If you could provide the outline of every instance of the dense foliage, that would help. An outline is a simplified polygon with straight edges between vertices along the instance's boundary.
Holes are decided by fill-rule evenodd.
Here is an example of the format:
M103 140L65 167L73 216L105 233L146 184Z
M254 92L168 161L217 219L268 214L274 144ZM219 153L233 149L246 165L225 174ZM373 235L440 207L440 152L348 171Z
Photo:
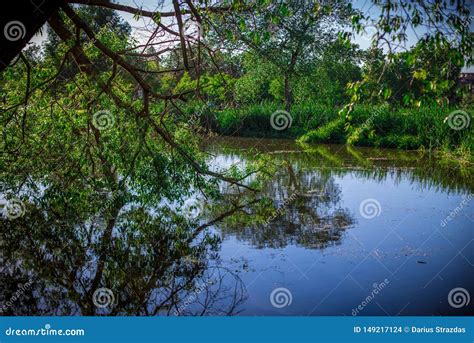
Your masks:
M90 314L105 313L92 304L92 295L102 284L123 292L112 314L168 314L180 305L199 279L213 278L204 274L210 265L219 268L215 251L220 238L204 230L220 220L264 223L260 210L272 210L264 194L258 192L263 183L286 165L275 163L272 157L253 153L245 165L232 165L215 170L203 145L216 134L299 138L299 142L331 142L410 149L439 148L456 153L471 164L474 147L471 118L472 98L458 83L460 69L472 63L472 36L467 28L470 14L465 1L453 1L454 5L425 5L423 1L373 1L380 11L370 49L362 50L350 36L362 30L367 17L348 1L262 0L212 2L172 1L173 11L155 12L105 1L92 6L86 1L66 1L48 18L47 39L42 48L28 47L0 74L1 130L0 189L3 204L19 200L23 216L0 222L1 276L15 284L31 278L37 264L55 266L42 271L30 300L11 312L50 314L51 307L65 314ZM416 45L398 50L388 43L406 43L407 26L435 28L424 31ZM117 13L124 12L149 21L139 32L147 38L132 34L131 27ZM292 125L277 131L271 121L276 111L287 111ZM226 314L232 313L239 298L233 294ZM458 125L451 115L458 110L465 122ZM11 287L4 287L2 297L7 298ZM52 304L40 303L47 298Z

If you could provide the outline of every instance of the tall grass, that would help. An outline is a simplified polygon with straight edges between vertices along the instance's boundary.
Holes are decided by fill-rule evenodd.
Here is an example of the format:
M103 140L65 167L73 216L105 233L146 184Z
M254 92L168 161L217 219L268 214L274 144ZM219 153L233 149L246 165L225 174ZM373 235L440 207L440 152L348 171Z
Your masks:
M274 112L285 109L280 104L269 102L262 103L240 108L229 108L217 112L215 118L216 122L214 128L221 134L245 136L258 137L267 137L296 138L315 128L324 125L333 118L337 116L337 109L328 107L320 104L307 102L303 104L295 104L290 112L292 122L290 127L283 130L275 130L271 124L271 117Z
M315 103L295 104L290 112L292 120L291 127L280 131L273 128L270 120L272 113L283 108L275 103L263 103L237 109L226 109L219 111L215 114L215 128L220 134L260 137L296 138L301 142L346 143L352 145L386 147L405 149L440 149L468 156L474 151L474 143L472 110L465 109L470 118L470 125L460 130L453 129L446 120L450 113L459 109L446 107L396 108L391 108L387 105L360 105L355 107L349 117L341 117L338 113L339 109Z

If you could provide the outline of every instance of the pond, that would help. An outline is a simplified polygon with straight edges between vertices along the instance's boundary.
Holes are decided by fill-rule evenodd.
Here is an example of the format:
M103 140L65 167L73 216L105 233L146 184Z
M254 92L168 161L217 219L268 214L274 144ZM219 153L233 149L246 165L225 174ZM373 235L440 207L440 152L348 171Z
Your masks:
M252 227L217 228L224 238L219 254L226 263L245 266L240 276L247 292L247 299L243 305L241 315L451 315L473 314L473 303L456 309L448 303L448 296L451 290L459 287L474 295L474 214L472 173L465 174L428 156L413 152L329 145L315 145L303 150L290 140L241 139L222 139L210 149L216 156L217 164L228 165L245 161L242 152L251 149L273 155L288 162L292 170L278 173L265 190L277 208L282 208L281 214L267 225ZM297 188L300 194L294 199L290 199ZM458 296L463 296L467 293L462 291Z
M263 221L251 221L255 214L251 208L242 208L234 220L208 222L213 216L207 212L189 214L197 217L191 234L180 228L181 223L167 210L151 212L126 201L116 206L115 196L108 197L98 214L113 213L112 217L85 220L80 211L87 209L87 200L74 207L70 194L61 194L61 186L44 192L49 198L40 198L32 208L28 206L24 216L9 221L1 220L0 313L8 315L184 315L309 316L332 315L473 315L474 276L474 206L472 200L474 177L472 169L439 160L427 153L328 145L300 146L289 140L234 138L218 138L208 143L209 163L214 169L225 169L235 165L244 165L256 154L270 158L278 168L255 195L268 211ZM224 203L234 201L236 188L220 185Z

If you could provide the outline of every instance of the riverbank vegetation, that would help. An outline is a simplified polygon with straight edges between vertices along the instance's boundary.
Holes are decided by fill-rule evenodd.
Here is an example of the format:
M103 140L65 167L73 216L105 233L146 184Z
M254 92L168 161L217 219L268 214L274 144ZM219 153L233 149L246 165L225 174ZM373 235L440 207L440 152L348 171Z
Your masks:
M207 129L222 135L293 138L301 142L329 143L409 149L422 149L442 151L452 157L471 162L474 149L472 134L473 94L468 85L459 82L460 71L472 62L472 55L462 52L472 41L472 35L459 39L449 35L426 36L411 46L407 44L396 49L384 41L383 35L367 32L368 26L358 31L362 38L353 40L346 30L353 25L359 27L360 11L339 1L328 11L309 2L289 1L267 8L268 12L239 12L230 16L213 18L212 32L226 35L226 40L216 41L211 34L206 44L222 44L223 48L211 58L200 57L207 66L206 73L197 79L190 73L177 74L167 79L163 91L190 91L202 85L199 94L187 98L183 112L200 119L200 124ZM171 57L161 62L168 68L180 63ZM356 43L365 40L372 42L368 49L363 49ZM461 32L470 24L459 22L455 29ZM398 37L394 39L400 43L407 37ZM390 28L386 34L396 36Z
M219 80L209 80L209 93L204 87L204 93L208 100L203 109L207 123L212 130L224 135L237 135L249 137L273 137L294 138L301 142L334 143L407 149L417 149L440 150L468 161L474 150L472 129L473 95L467 86L459 83L459 75L467 60L447 41L440 39L420 42L410 49L399 53L384 53L382 49L371 47L367 51L338 37L327 43L295 66L299 71L288 75L277 65L270 60L259 57L260 52L250 49L236 57L229 54L220 56L227 64L221 84L223 88L218 88ZM279 125L273 122L272 115L279 112L283 127L274 128Z
M208 1L174 0L150 9L108 1L11 1L0 19L0 202L2 213L0 240L2 260L0 299L10 299L18 285L34 280L30 292L4 312L10 315L28 314L115 315L232 315L243 297L241 293L223 297L219 282L206 290L204 307L182 308L188 298L210 280L222 281L217 250L222 240L211 227L224 220L268 220L267 213L279 208L279 203L265 196L264 185L278 172L287 173L293 190L296 179L288 162L276 163L276 157L248 151L249 160L212 165L212 154L203 147L206 139L219 135L290 137L301 142L328 142L409 149L445 149L447 153L472 159L472 98L458 82L459 72L473 62L472 50L471 15L467 1L446 2L404 1L369 1L376 11L361 11L348 0L257 0ZM105 290L112 300L109 307L97 305L97 292ZM368 50L358 46L371 25L374 29ZM322 146L314 151L336 161ZM409 42L410 31L417 31L416 45ZM39 32L41 45L28 44ZM238 279L229 291L240 289ZM278 200L291 195L285 191ZM357 156L348 144L348 153Z
M455 107L448 106L444 107L433 105L416 108L404 107L391 107L386 104L376 105L358 105L353 108L350 121L340 115L341 108L325 106L317 103L296 104L291 112L292 121L290 127L282 131L275 130L271 125L271 115L280 108L278 103L264 103L240 109L225 109L215 114L216 130L221 133L249 137L293 138L300 142L309 143L335 143L362 146L384 147L414 150L419 149L437 149L446 152L455 150L459 157L468 158L474 147L472 132L452 129L448 124L449 116L459 110Z
M115 111L114 116L133 113L144 95L147 111L171 115L160 115L160 120L168 120L168 129L184 135L193 143L203 133L213 132L222 135L292 138L305 143L334 143L407 149L435 149L470 158L473 150L472 126L473 94L468 85L459 83L460 71L473 62L469 11L467 7L450 8L433 22L417 18L425 11L437 11L437 8L410 7L411 15L400 16L407 9L405 4L380 4L378 22L348 1L336 1L322 5L318 2L293 0L255 5L235 1L225 15L211 5L203 18L191 3L188 16L168 25L177 25L179 33L161 28L171 36L161 51L155 47L161 44L139 44L132 35L131 26L103 3L99 8L79 6L77 15L70 9L49 19L48 37L42 49L36 46L24 51L22 57L2 75L2 87L6 104L4 137L21 125L22 139L31 119L26 114L30 107L40 117L38 106L52 101L65 110L85 106L77 100L75 104L53 96L49 99L35 100L35 87L40 88L42 80L60 78L61 83L74 82L64 90L55 85L54 89L66 99L78 89L91 88L78 76L101 77L97 86L110 98L102 100L100 96L79 111ZM434 25L433 31L424 32L414 44L410 45L408 27L415 31L422 25ZM73 44L73 26L84 31L78 42L86 45L79 51ZM120 92L112 96L108 88L115 77L122 83ZM388 28L385 16L390 17L390 11L395 14ZM79 68L67 59L76 55ZM142 15L163 24L149 12ZM362 49L359 43L367 41L370 47ZM32 94L22 94L21 88L29 88ZM435 25L442 23L447 26L441 29ZM174 145L169 135L165 141Z

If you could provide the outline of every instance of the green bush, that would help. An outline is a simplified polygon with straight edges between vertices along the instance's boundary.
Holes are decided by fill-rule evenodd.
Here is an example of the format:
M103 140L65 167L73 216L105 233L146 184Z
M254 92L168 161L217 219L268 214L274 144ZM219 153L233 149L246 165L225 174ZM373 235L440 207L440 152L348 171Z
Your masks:
M459 150L460 154L465 155L474 150L474 145L472 132L473 120L470 111L466 110L470 118L470 126L460 130L455 130L450 127L447 119L450 113L459 109L438 106L415 108L393 108L387 105L360 105L355 107L348 117L338 115L338 108L308 101L293 106L290 112L292 123L290 127L280 131L273 128L271 124L271 116L275 111L284 109L280 104L272 102L265 102L240 108L228 108L215 112L215 119L214 128L219 134L258 137L298 138L300 142L337 143L346 143L351 145L387 147L405 149L416 149L423 148L430 149Z
M323 125L337 117L337 109L332 108L319 104L308 102L301 104L295 105L289 113L291 120L291 126L283 130L276 130L271 124L271 118L273 113L284 110L283 106L277 103L269 102L261 102L263 103L237 108L227 108L216 112L215 117L216 118L215 129L219 134L259 137L273 137L296 138L313 129L315 129Z
M330 142L345 143L344 122L343 118L337 118L333 120L315 130L310 131L298 139L301 142Z

